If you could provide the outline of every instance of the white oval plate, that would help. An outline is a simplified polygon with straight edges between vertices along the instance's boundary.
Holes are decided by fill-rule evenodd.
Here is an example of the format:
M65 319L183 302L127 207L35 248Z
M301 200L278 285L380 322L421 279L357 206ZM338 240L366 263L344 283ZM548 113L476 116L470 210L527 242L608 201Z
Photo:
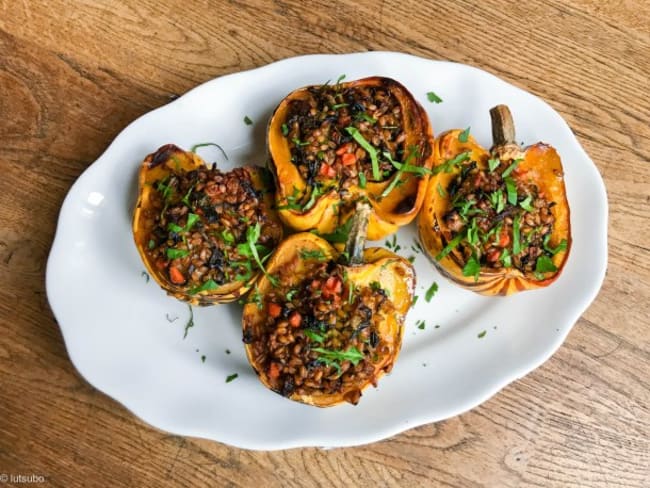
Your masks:
M483 71L463 65L386 52L369 52L356 54L303 56L209 81L171 103L139 118L123 131L100 158L81 175L64 200L47 268L46 287L51 307L59 323L72 362L91 384L120 402L147 423L173 433L212 439L246 449L278 449L305 446L351 446L379 440L419 425L451 417L480 404L509 383L541 365L557 349L600 288L606 268L607 199L601 176L560 115L542 100ZM167 142L186 148L205 141L220 143L229 157L229 162L214 148L199 149L199 154L227 169L233 165L265 162L265 128L273 108L289 92L298 87L336 79L345 72L347 81L377 74L400 80L428 111L436 135L446 129L471 127L471 132L483 146L491 146L489 108L503 102L511 108L517 128L517 140L530 144L541 140L555 146L562 157L571 212L573 248L562 276L551 287L506 298L487 298L459 288L440 276L426 258L412 250L414 225L401 229L396 237L403 256L416 256L419 301L408 314L403 349L393 372L364 393L359 405L320 409L292 402L264 388L248 365L241 340L239 304L194 308L194 325L183 338L189 310L148 281L131 235L130 222L136 194L136 174L143 157ZM429 303L423 295L434 281L440 289ZM436 105L426 100L431 90L444 100ZM424 330L415 325L420 318L426 321ZM225 379L236 372L239 376L228 384ZM255 124L244 124L245 115Z

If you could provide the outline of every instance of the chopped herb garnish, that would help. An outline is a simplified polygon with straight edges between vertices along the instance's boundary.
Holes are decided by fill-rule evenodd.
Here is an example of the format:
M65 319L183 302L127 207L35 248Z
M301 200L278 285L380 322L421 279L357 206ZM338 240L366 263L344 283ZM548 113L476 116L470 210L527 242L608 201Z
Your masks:
M413 264L416 258L415 257L415 256L410 255L412 256L408 256L407 259L411 264Z
M202 363L205 363L206 359L206 356L204 355L202 355L201 358Z
M502 191L500 190L496 190L489 195L491 205L495 210L497 214L501 213L504 210L506 201Z
M517 205L517 195L516 184L513 179L509 177L505 177L504 179L506 187L507 193L507 198L508 202L512 205Z
M452 159L448 160L441 164L437 166L433 169L433 174L437 174L441 172L447 173L451 173L454 169L454 168L458 166L463 162L469 159L470 155L470 152L462 152Z
M429 102L439 104L437 103L441 103L443 101L438 95L431 91L426 93Z
M314 250L302 249L299 252L300 257L303 259L312 259L321 260L321 261L326 259L326 257L323 251L318 249Z
M151 238L148 242L148 248L150 249L154 249L156 244L155 245L155 241L152 239Z
M508 268L512 267L512 262L510 253L508 249L504 248L501 253L500 257L499 258L501 261L504 267Z
M439 254L435 256L435 259L439 261L440 260L447 256L450 252L454 250L462 240L464 236L464 233L460 233L452 239Z
M318 234L323 238L328 241L332 243L344 243L347 241L351 228L352 224L352 220L350 217L343 225L339 225L334 232L330 233L322 234Z
M199 222L199 217L198 215L193 213L189 213L188 216L186 224L184 230L188 231L195 225L198 220Z
M243 120L246 125L252 125L253 123L253 121L247 116L245 116Z
M282 135L286 137L288 135L289 131L289 129L286 123L285 123L281 125L281 129Z
M294 137L292 140L293 143L297 146L305 146L310 144L310 142L306 141L300 141L300 139Z
M423 330L425 329L426 324L425 320L418 320L416 323L416 327L417 325L418 329Z
M519 202L520 207L529 212L530 212L534 211L534 207L531 205L532 197L531 195L528 195L523 201Z
M437 191L440 197L445 198L447 194L439 182L437 185Z
M142 271L141 274L141 276L145 278L146 283L148 283L150 279L150 278L149 274L145 271Z
M360 188L365 189L366 187L367 180L365 174L362 172L361 171L358 175Z
M521 215L516 215L513 220L513 245L512 249L513 255L517 255L521 253L520 230L520 225Z
M484 330L479 333L478 333L477 337L480 338L481 338L485 337L486 333L486 330Z
M419 298L419 296L418 295L414 295L412 302L412 306L416 306L415 305L417 302Z
M338 110L340 108L349 106L349 104L347 103L338 103L340 104L336 104L331 107L333 111L334 110Z
M424 167L415 166L408 163L417 153L417 146L409 154L409 155L403 163L394 160L391 155L389 151L384 151L382 154L395 168L403 172L414 173L422 176L433 173L432 171Z
M470 127L467 127L465 130L460 133L458 138L459 142L464 143L466 143L468 140L469 135L470 131Z
M178 249L168 248L166 251L167 258L170 259L179 259L185 257L189 255L189 251L184 249Z
M480 273L480 265L477 259L472 255L468 260L466 264L463 269L463 276L470 277L468 276L473 276L475 281L479 281L478 280Z
M259 255L258 250L256 245L261 233L261 226L258 221L254 226L248 227L246 234L246 244L252 256L260 269L274 287L278 286L278 281L276 277L271 276L266 270L263 265Z
M226 160L228 160L229 159L226 153L223 148L219 145L215 143L207 142L209 143L202 143L194 145L190 150L192 152L196 152L197 149L202 147L213 146L218 148L223 155Z
M194 321L193 310L191 305L188 305L188 310L189 308L190 315L184 329L184 333L183 338L184 339L187 337L189 329L195 326Z
M235 238L233 234L228 229L224 229L220 234L224 242L228 243L229 244L234 244L235 242Z
M288 292L286 293L285 298L288 302L290 302L298 292L300 290L296 289L292 289Z
M312 351L319 353L318 361L324 363L325 365L335 367L340 373L340 363L344 361L350 361L355 366L364 358L363 354L354 346L344 351L330 350L318 347L319 348L311 348Z
M557 271L557 268L549 257L544 255L538 257L536 264L535 272L540 274L542 273L553 272Z
M550 240L551 235L549 232L544 238L543 245L545 250L549 252L553 255L554 255L558 253L567 249L568 244L566 239L562 239L562 240L558 245L557 247L553 248L548 247L548 244Z
M490 159L488 160L488 164L489 172L491 173L500 165L500 161L497 159Z
M431 300L437 292L439 287L437 283L438 282L434 282L425 293L425 299L427 303L431 301Z
M213 280L209 279L201 285L192 289L188 292L191 295L206 291L211 291L217 289L218 287L217 283Z
M377 121L376 119L370 116L366 113L365 112L361 112L357 114L355 118L358 120L363 120L371 124L375 124Z
M336 83L336 85L339 85L342 80L346 78L346 74L341 74L337 80Z
M235 373L228 376L227 377L225 381L227 383L228 383L234 380L239 376L237 375L239 374Z
M314 331L309 329L304 329L304 333L311 341L319 343L323 343L325 341L325 337L322 335Z
M371 161L373 177L374 180L379 180L380 176L378 158L378 153L377 149L372 146L363 136L357 128L350 126L345 129L365 151L369 154Z
M502 174L502 177L505 178L509 176L519 163L519 162L523 160L524 159L515 159L506 169Z

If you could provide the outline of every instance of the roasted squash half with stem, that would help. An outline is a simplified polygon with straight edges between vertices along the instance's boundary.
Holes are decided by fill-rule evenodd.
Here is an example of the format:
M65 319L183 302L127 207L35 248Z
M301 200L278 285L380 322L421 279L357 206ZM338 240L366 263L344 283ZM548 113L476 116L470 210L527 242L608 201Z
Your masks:
M139 194L133 218L133 232L136 246L151 277L170 295L195 305L204 305L234 301L247 293L259 274L264 272L264 262L282 238L282 226L273 208L272 179L265 168L246 166L223 174L215 165L209 166L195 153L170 144L163 146L145 158L138 173Z
M248 358L263 384L275 392L296 401L321 407L331 406L344 402L356 404L366 386L375 385L382 375L391 370L401 348L404 319L413 299L415 275L412 265L405 259L383 248L364 249L367 221L371 211L368 203L360 203L356 210L346 249L340 253L328 242L312 233L296 233L282 242L268 263L267 275L262 276L249 296L243 312L243 338Z
M322 234L332 233L335 229L348 225L358 200L367 200L372 208L368 229L368 239L375 240L395 232L397 228L412 221L421 207L432 162L433 133L426 112L403 85L389 78L371 77L345 83L339 79L336 83L304 87L289 94L276 109L268 126L268 147L271 168L276 180L277 192L276 199L280 217L287 226L298 231L315 230Z
M548 286L558 278L567 260L571 246L570 215L561 160L556 150L547 144L537 143L524 149L516 144L513 120L508 107L499 104L490 111L494 144L490 151L483 149L466 130L451 130L440 135L436 140L434 150L436 164L418 220L419 234L422 246L442 273L467 289L486 295L505 295Z

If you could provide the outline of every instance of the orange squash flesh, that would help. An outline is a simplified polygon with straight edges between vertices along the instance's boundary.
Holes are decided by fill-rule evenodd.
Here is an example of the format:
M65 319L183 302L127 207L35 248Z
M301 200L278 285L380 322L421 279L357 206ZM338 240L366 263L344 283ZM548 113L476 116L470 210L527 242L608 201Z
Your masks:
M334 265L341 255L330 243L312 233L296 233L282 242L268 263L268 274L276 278L279 284L275 287L266 276L262 276L252 294L254 298L244 306L242 323L245 347L248 358L263 384L272 390L295 401L320 407L327 407L346 402L356 404L363 390L370 385L376 385L381 376L391 370L401 348L405 316L412 303L415 283L413 266L406 260L383 248L369 248L360 253L363 262L359 264ZM373 314L367 325L351 324L343 318L324 329L309 329L314 322L305 317L318 317L317 312L301 305L305 299L299 286L306 283L308 287L318 283L318 294L324 282L323 294L332 275L327 280L315 281L327 261L327 267L340 271L327 271L344 276L336 297L328 296L328 300L352 307L362 307L362 299L356 297L380 293L384 304L380 312ZM323 354L322 349L352 350L349 342L336 343L338 337L354 337L355 333L359 336L354 348L363 355L356 376L348 376L355 365L344 359L340 360L334 368ZM297 327L292 327L292 314L287 314L289 326L282 318L269 322L269 315L278 315L284 309L300 311L302 323ZM290 340L275 336L284 327L290 329ZM371 338L376 334L376 344L361 341L362 333ZM285 295L291 291L301 298L286 302ZM299 376L302 367L306 376L303 383ZM289 352L287 357L282 356L283 347ZM295 357L302 358L294 366Z
M179 276L174 283L176 275L170 266L163 265L153 257L150 248L157 217L161 212L155 202L160 199L157 183L165 180L171 176L186 174L201 168L207 169L204 161L195 152L185 151L174 145L169 144L161 147L154 153L147 156L140 167L138 178L138 198L133 217L132 228L136 247L149 274L169 295L194 305L204 305L231 302L246 294L255 281L259 273L258 268L244 279L235 279L200 291L200 283L193 283L185 276ZM277 243L281 239L282 227L276 214L272 211L273 201L265 169L250 166L233 170L241 173L241 177L249 180L250 187L261 194L258 220L261 224L261 232L267 235L268 242ZM217 215L222 211L214 208Z
M343 224L353 215L356 201L367 199L372 207L368 229L368 239L377 240L396 231L399 226L405 225L415 218L422 204L429 174L420 175L404 171L400 176L395 170L389 178L373 181L370 177L364 186L359 180L343 189L338 175L322 185L322 195L317 195L312 203L301 208L288 208L288 202L293 199L308 203L315 186L307 181L293 162L287 123L292 104L298 102L314 102L314 94L320 87L311 86L299 89L289 94L277 107L270 121L268 131L268 147L270 158L270 165L276 179L277 193L276 198L280 217L287 226L298 231L315 230L321 233L330 233ZM408 162L414 166L430 169L433 163L432 153L433 135L426 113L405 87L394 80L380 77L372 77L335 85L340 93L354 93L359 89L384 89L395 99L401 111L405 138L401 145L407 151L414 148L417 155ZM349 126L359 126L359 120L340 118ZM396 177L401 180L391 191L385 194ZM337 127L345 136L344 127Z
M507 140L502 139L503 127L498 127L493 131L499 139L490 151L485 150L470 135L464 143L459 140L463 131L457 129L445 132L436 139L434 147L434 156L437 168L466 151L470 156L465 162L448 172L440 171L430 179L423 207L418 219L419 236L423 247L441 273L467 289L486 295L510 295L516 292L546 287L558 278L567 260L571 245L570 212L565 187L561 160L556 150L547 144L537 143L523 150L514 143L514 127L506 127ZM497 269L482 264L478 276L465 276L463 270L469 260L460 245L443 257L439 254L451 243L457 234L450 229L445 217L451 208L448 190L461 171L463 165L475 162L478 168L486 170L490 159L500 159L500 164L495 171L501 171L515 160L521 158L510 176L515 182L522 181L536 186L540 194L553 203L550 210L554 220L546 247L556 250L561 243L566 243L566 248L549 257L556 270L544 272L518 269L514 266ZM493 124L512 124L507 107L500 106L493 109Z

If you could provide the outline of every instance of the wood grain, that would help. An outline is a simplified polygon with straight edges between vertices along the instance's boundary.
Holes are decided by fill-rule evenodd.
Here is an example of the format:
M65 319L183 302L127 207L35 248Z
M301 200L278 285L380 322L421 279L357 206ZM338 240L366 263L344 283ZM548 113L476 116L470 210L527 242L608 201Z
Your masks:
M247 1L209 2L127 0L120 2L0 1L0 274L0 473L43 475L50 486L164 486L191 485L296 487L301 486L387 486L514 487L525 486L650 487L650 247L646 241L650 225L650 6L646 1L550 0L515 2L495 0L348 2ZM610 206L608 272L601 293L551 360L471 412L443 422L414 429L385 441L356 448L327 450L301 449L277 452L250 452L207 441L171 436L151 428L85 382L72 367L44 293L45 264L61 203L71 185L129 121L208 79L301 53L393 50L476 65L544 98L565 118L605 178Z

